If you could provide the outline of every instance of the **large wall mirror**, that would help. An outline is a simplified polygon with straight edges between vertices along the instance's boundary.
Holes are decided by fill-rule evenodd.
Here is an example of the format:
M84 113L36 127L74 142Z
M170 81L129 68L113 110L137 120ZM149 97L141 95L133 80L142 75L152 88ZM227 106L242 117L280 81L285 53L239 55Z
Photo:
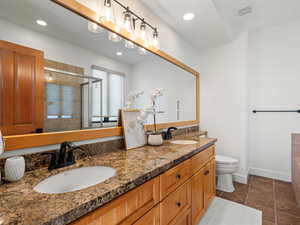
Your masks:
M162 113L158 115L158 123L169 125L183 125L196 124L198 120L197 97L198 79L197 75L173 63L164 56L160 56L97 26L83 17L61 6L54 1L18 0L0 0L0 34L2 40L0 45L1 67L0 124L8 145L15 140L18 145L8 146L8 151L17 148L59 143L60 139L55 133L68 134L77 131L75 136L70 136L70 140L84 139L80 135L79 130L83 130L87 138L93 137L87 135L89 130L98 131L94 138L100 137L99 129L106 129L112 136L120 132L113 132L119 125L119 111L124 107L128 94L134 92L144 92L131 107L141 109L149 103L149 98L152 91L157 88L163 88L163 95L158 100L159 109ZM36 138L37 144L26 144L27 137ZM87 7L84 1L69 1ZM150 126L153 122L150 118L147 122ZM46 142L47 134L52 135Z

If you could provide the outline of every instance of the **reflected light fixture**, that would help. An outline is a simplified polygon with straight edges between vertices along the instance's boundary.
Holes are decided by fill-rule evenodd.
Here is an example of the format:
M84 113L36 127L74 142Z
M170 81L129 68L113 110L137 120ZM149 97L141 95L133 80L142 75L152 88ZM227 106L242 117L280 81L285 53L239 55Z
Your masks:
M48 74L50 75L46 76L46 81L48 82L52 82L54 79L52 75L53 74Z
M127 40L125 40L125 47L131 49L135 48L135 44L131 41Z
M101 32L102 32L103 29L96 23L92 22L93 21L88 21L88 30L92 33L97 34ZM97 0L97 6L96 10L97 18L96 18L98 22L101 18L100 13L100 0Z
M123 53L119 51L119 52L116 53L117 56L122 56L123 54Z
M36 23L41 26L47 26L47 22L43 20L36 20Z
M146 55L147 54L147 50L145 48L141 47L138 48L138 53L141 55Z
M96 34L102 32L102 28L100 26L93 22L89 21L88 22L88 30L92 33Z
M183 15L183 19L186 21L189 21L194 19L195 15L192 13L186 13Z

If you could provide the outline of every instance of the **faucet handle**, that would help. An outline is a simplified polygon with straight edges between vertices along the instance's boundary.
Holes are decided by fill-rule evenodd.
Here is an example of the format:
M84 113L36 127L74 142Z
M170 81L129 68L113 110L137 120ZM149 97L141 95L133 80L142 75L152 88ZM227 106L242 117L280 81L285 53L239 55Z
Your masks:
M78 146L76 147L74 147L69 150L68 149L66 163L69 165L71 165L75 163L75 159L74 152L75 150L79 150L85 153L84 149Z
M57 166L57 153L55 152L44 152L46 153L41 153L41 155L49 155L51 156L50 163L48 167L48 170L51 170L56 168Z

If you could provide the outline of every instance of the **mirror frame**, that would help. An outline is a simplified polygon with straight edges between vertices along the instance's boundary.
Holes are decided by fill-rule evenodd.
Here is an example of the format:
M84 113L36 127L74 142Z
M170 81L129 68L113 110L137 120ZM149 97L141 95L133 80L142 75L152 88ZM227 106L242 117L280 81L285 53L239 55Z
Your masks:
M123 38L131 41L137 45L144 48L152 53L177 66L190 73L196 77L196 120L182 121L177 122L161 123L157 125L159 129L166 128L172 126L182 126L199 125L200 121L200 73L190 67L164 52L151 46L149 47L144 44L143 40L139 39L131 40L130 34L125 30L117 31L114 24L110 22L101 22L97 21L96 12L80 3L75 0L50 0L53 2L75 13L80 16L97 24L103 28L117 34ZM29 148L62 143L64 141L81 141L85 140L117 136L123 136L123 131L122 127L112 127L110 128L91 129L83 130L77 130L36 134L30 134L6 136L4 137L5 145L5 151L17 150L18 149ZM153 129L153 125L145 125L145 129L148 130Z

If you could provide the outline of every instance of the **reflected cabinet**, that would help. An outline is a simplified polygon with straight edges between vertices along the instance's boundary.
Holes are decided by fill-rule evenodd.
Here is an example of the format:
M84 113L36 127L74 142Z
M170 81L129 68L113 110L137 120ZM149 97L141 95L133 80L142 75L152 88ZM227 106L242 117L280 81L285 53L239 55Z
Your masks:
M0 111L1 115L0 120L0 129L4 135L11 135L33 133L42 132L43 128L44 118L44 63L43 52L4 41L0 41L0 82L1 86L0 93Z

